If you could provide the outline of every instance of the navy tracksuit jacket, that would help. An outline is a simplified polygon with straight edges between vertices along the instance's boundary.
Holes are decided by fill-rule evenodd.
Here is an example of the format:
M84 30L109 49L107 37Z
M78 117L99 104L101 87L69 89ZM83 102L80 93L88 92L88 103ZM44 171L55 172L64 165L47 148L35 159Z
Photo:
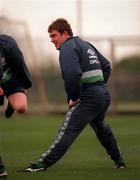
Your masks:
M10 36L3 34L1 34L0 37L0 85L6 87L6 89L10 89L9 86L9 80L11 84L13 81L18 81L18 83L22 90L23 89L27 89L31 87L32 85L31 77L27 67L25 63L24 58L15 40ZM4 101L4 96L0 96L0 105L3 105ZM12 82L11 81L12 79Z
M110 126L106 123L104 119L106 111L110 103L110 97L106 85L111 70L110 65L106 58L102 56L94 46L78 37L72 37L65 41L60 48L60 54L59 58L62 75L64 81L66 93L67 93L68 101L71 99L74 101L80 99L80 102L76 105L70 108L66 115L63 123L54 141L50 147L42 154L39 160L44 162L48 167L52 165L58 161L64 154L72 143L85 127L88 123L95 132L97 137L110 156L112 160L117 160L120 156L120 152Z
M0 52L1 56L0 65L1 79L5 70L6 71L10 66L10 70L15 74L18 79L20 84L23 89L27 89L31 87L32 85L31 77L27 67L25 63L24 58L22 54L22 53L18 47L18 46L15 40L10 36L3 34L1 35L0 36ZM2 62L2 58L6 58L5 59L6 62Z

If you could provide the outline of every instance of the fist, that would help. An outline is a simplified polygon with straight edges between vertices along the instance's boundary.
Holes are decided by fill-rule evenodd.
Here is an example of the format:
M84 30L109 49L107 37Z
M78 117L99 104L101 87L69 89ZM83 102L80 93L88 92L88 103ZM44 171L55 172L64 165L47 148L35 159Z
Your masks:
M80 100L79 99L75 101L72 101L70 98L69 103L69 107L75 106Z
M1 97L4 93L3 89L0 87L0 95Z

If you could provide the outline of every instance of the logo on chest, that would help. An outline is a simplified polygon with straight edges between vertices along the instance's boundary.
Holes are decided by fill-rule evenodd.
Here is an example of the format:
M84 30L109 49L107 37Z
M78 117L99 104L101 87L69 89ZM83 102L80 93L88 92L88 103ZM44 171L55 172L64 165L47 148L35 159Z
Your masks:
M89 59L89 63L92 64L99 64L99 61L97 56L93 50L92 49L88 49L87 51Z

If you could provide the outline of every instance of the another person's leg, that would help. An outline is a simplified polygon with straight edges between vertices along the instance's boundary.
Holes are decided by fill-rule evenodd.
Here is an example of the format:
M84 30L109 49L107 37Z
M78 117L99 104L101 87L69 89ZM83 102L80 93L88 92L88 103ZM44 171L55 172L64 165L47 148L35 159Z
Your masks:
M6 118L10 118L13 114L15 110L17 112L20 113L24 113L27 109L28 104L27 103L27 99L26 95L22 92L17 92L19 93L15 93L7 97L8 101L8 103L7 107L5 111L5 114Z
M19 113L24 113L27 109L28 104L27 103L27 99L26 95L22 92L18 92L16 93L15 93L7 97L8 101L14 110Z
M8 118L10 118L14 112L15 111L17 111L19 113L24 113L27 109L28 104L27 103L27 98L25 93L23 89L20 85L18 81L17 80L17 79L12 78L14 79L12 79L6 83L2 84L2 87L4 91L4 95L7 97L8 102L7 107L5 111L5 116Z
M6 177L7 176L7 172L6 172L4 164L1 157L0 158L0 177Z
M5 116L8 118L10 118L14 112L15 111L19 113L24 113L27 109L28 104L27 103L27 98L25 94L21 92L17 92L19 93L15 93L7 97L8 101L8 103L7 107L5 111Z

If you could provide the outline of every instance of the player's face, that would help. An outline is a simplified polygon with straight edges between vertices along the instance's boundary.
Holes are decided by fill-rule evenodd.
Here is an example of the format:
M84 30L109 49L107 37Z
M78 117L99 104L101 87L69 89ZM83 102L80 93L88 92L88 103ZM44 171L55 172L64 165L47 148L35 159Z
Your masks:
M62 34L56 30L52 30L49 34L50 38L51 38L51 42L54 43L54 44L57 50L58 49L61 47L61 46L65 41L67 39L70 37L66 31L62 32L64 33Z

